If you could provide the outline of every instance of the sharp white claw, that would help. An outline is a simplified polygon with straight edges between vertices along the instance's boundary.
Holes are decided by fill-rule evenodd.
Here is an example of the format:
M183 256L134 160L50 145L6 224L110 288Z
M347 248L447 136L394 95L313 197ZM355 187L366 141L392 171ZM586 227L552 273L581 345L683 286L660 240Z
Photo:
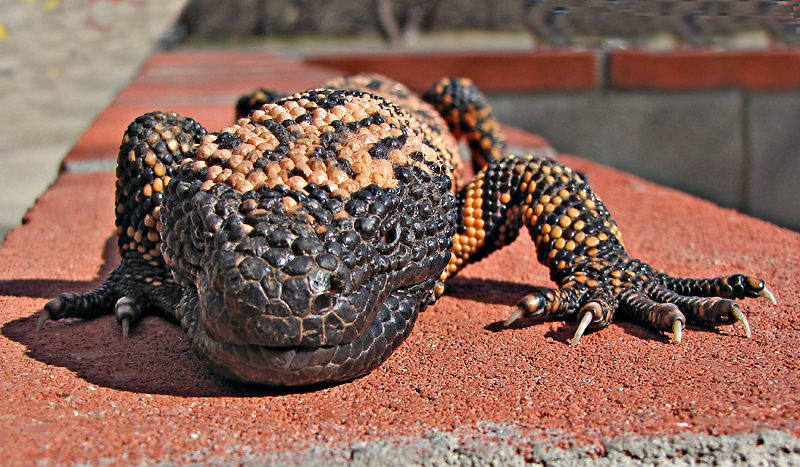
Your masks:
M39 331L47 320L50 320L51 316L49 312L47 310L43 310L41 313L36 326L36 330Z
M517 308L503 323L505 327L509 326L520 317L521 317L523 313L523 309Z
M123 338L128 338L131 323L136 321L141 317L139 305L131 298L124 296L117 301L114 312L116 318L118 322L122 327Z
M677 343L681 343L682 339L682 332L684 323L680 319L676 319L673 323L672 325L672 329L674 336L675 342Z
M592 311L588 310L582 315L581 320L577 329L570 343L571 346L576 346L579 342L580 339L594 318Z
M759 295L766 298L772 302L773 304L777 304L777 302L773 294L765 287L759 292Z
M744 327L747 338L751 338L751 330L748 322L744 314L738 307L734 307L732 314L737 320L741 321Z

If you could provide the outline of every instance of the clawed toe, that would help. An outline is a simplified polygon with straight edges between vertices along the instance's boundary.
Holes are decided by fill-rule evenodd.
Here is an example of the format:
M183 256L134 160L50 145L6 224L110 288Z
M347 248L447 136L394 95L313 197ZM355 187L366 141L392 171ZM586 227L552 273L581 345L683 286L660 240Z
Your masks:
M587 309L587 310L583 312L579 325L571 341L570 342L570 346L576 346L586 330L591 323L594 319L594 314L591 309Z
M543 287L537 287L534 292L526 296L519 302L518 307L504 322L504 326L508 326L522 316L545 316L551 319L557 319L575 316L580 298L580 293L572 289L555 289Z
M51 319L51 315L46 309L41 312L41 313L37 322L36 329L38 331L40 331L42 327L45 322Z
M37 322L36 327L37 331L41 330L45 322L49 320L59 319L65 312L69 303L74 301L78 297L77 294L71 293L64 293L45 304Z
M772 304L777 305L777 302L773 294L765 287L763 287L763 289L759 291L759 295L765 298L766 298L772 302Z
M672 327L672 331L674 336L675 343L680 343L682 340L682 333L684 326L684 321L676 319L673 323Z
M547 312L549 305L551 310L558 307L561 303L555 298L558 291L551 289L541 288L536 291L526 296L519 302L518 307L504 322L505 327L509 326L518 319L523 316L537 316Z
M131 323L138 321L141 317L141 309L137 302L133 299L128 297L121 297L116 304L114 314L117 321L122 327L122 333L124 338L128 338Z
M744 327L747 339L752 337L752 336L750 327L745 315L737 305L732 311L732 315L739 321L741 321ZM774 303L774 297L773 300Z
M524 310L518 307L503 323L504 327L508 327L509 326L524 314Z

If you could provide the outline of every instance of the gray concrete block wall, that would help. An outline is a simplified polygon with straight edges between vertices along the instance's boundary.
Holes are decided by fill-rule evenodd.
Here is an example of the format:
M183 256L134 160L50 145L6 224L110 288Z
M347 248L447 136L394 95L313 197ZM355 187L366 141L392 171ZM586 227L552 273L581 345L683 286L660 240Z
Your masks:
M800 230L800 92L786 93L755 93L749 96L749 104L747 108L747 120L749 127L751 153L748 166L747 195L744 210L749 213L796 230Z
M800 229L800 93L746 93L737 89L705 92L600 91L552 94L495 94L488 97L500 120L542 135L560 152L577 155L627 171L661 184L673 187L790 228Z

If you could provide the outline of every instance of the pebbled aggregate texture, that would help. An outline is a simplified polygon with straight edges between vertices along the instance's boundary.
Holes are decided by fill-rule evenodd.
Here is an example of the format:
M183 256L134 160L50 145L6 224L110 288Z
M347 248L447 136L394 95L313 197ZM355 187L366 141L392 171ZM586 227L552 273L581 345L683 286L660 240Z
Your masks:
M383 465L388 467L415 466L441 466L466 467L487 465L496 466L564 467L571 466L623 467L630 466L751 466L755 465L790 466L800 465L800 440L784 432L769 430L753 433L720 436L698 435L685 435L644 439L638 438L618 438L601 446L565 448L554 447L547 442L526 439L512 428L493 426L488 437L485 432L475 437L432 431L420 439L406 442L389 440L366 443L356 443L343 450L323 449L318 448L285 456L265 456L250 463L246 461L238 465L257 465L263 461L279 467L301 466L308 467L324 466L363 467Z

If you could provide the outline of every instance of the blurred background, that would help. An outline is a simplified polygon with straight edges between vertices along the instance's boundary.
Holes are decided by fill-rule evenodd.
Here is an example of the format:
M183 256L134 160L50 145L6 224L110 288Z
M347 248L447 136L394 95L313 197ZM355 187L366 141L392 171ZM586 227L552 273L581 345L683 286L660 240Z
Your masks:
M162 50L235 49L287 55L345 72L378 71L403 80L419 91L423 79L440 71L472 76L483 86L500 120L545 137L556 150L601 162L796 230L800 230L800 56L797 31L798 6L793 2L746 0L710 1L682 0L615 1L469 0L0 0L0 239L23 218L25 212L57 176L62 159L96 117L133 78L151 52Z

